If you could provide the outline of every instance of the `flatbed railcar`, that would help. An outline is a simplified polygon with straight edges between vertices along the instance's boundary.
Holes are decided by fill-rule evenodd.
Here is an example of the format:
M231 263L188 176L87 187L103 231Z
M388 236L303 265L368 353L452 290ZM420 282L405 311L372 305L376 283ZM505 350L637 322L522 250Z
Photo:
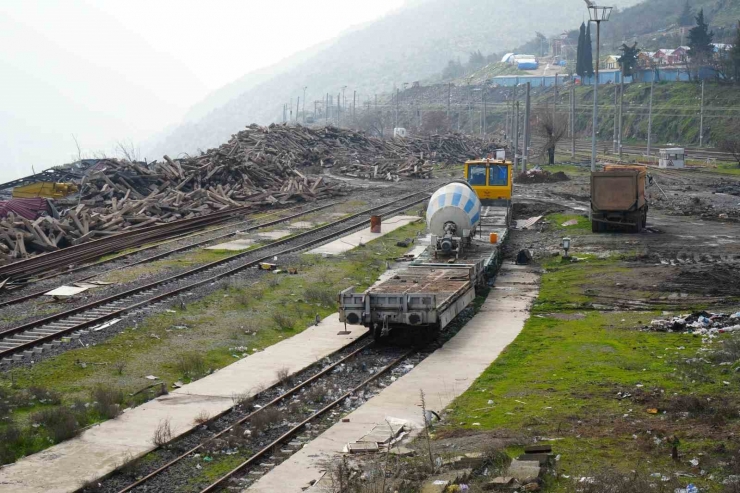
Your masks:
M493 169L500 177L504 174L499 168L505 168L506 180L499 179L498 188L486 201L487 205L481 204L478 191L466 181L453 182L439 189L431 198L427 210L428 235L419 241L425 242L427 246L423 253L408 265L394 273L387 279L362 292L355 292L354 286L339 293L339 319L350 325L363 325L371 329L375 338L379 339L394 329L406 330L437 331L445 327L475 299L476 290L492 282L502 262L502 246L507 236L511 218L511 162L480 160L466 163L466 177L469 181L468 167L490 164L485 177L488 184L488 170Z

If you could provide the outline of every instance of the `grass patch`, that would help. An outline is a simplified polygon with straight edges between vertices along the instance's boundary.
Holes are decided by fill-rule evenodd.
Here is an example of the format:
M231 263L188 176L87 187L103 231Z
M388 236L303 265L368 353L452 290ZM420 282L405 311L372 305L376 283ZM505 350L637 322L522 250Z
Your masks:
M551 214L546 217L551 223L552 229L566 232L591 233L591 224L590 220L582 215L568 214ZM578 222L572 225L565 225L563 224L575 220Z
M658 316L660 312L602 312L587 309L588 298L583 288L594 277L626 268L615 259L601 260L590 258L586 262L565 263L555 260L546 263L540 293L529 318L519 336L449 409L443 436L454 434L460 429L489 430L502 434L557 438L552 443L555 452L562 455L557 471L572 478L547 478L544 491L559 492L574 491L573 477L616 474L647 468L646 478L657 472L675 479L674 473L690 470L689 459L700 458L703 470L726 477L731 451L738 448L733 436L740 431L738 416L740 375L726 366L707 364L696 358L707 358L701 338L689 334L646 332L635 330ZM678 478L681 484L695 483L703 491L722 491L721 485L698 474L690 478ZM671 460L671 439L679 437L679 461ZM735 344L731 342L722 346L725 353L734 354ZM562 317L574 314L578 307L578 317ZM519 449L508 452L515 456Z
M38 451L52 444L40 427L32 429L29 415L42 409L81 408L88 409L85 420L79 422L80 428L114 415L113 408L135 405L157 395L158 388L129 397L152 384L145 376L156 375L167 389L176 381L194 380L300 332L314 323L317 314L322 319L336 311L335 299L330 296L351 285L364 290L385 270L385 261L399 257L406 249L396 246L397 241L411 237L424 228L424 223L414 223L334 259L302 254L294 265L285 265L280 268L295 267L297 275L266 273L253 285L231 279L203 300L188 303L185 310L177 309L150 316L138 326L113 327L118 333L101 343L71 350L28 368L16 368L0 376L0 403L5 394L29 396L35 391L35 399L23 397L23 405L14 405L6 411L9 419L0 419L0 431L21 429L22 438L7 454L11 461L20 456ZM114 389L127 397L122 404L117 398L106 398L106 412L91 403L99 401L91 395L99 388ZM40 402L39 395L46 400L46 390L34 391L33 388L54 389L49 401ZM282 326L276 323L275 318L284 318ZM0 446L0 455L7 449Z

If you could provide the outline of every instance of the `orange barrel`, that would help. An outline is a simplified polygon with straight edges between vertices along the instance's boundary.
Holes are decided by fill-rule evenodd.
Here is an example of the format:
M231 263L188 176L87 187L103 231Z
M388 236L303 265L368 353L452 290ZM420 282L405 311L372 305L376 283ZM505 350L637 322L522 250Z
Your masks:
M371 234L372 233L381 233L381 217L379 216L371 216L370 225Z
M496 244L498 241L498 234L496 233L490 233L490 243L492 244Z

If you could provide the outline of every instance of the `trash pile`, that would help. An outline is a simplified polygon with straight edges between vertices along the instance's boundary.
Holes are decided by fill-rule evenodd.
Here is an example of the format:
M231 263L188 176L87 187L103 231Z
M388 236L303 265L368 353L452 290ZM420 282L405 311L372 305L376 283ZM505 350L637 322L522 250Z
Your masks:
M560 171L553 173L551 173L538 167L532 168L534 169L519 173L514 180L519 183L531 184L538 183L554 183L558 182L569 181L570 179L564 172Z
M666 319L660 319L652 320L649 325L642 329L646 331L665 332L684 332L702 335L707 334L716 334L729 332L740 331L740 311L731 315L723 314L716 314L703 311L693 313L689 315L682 315Z

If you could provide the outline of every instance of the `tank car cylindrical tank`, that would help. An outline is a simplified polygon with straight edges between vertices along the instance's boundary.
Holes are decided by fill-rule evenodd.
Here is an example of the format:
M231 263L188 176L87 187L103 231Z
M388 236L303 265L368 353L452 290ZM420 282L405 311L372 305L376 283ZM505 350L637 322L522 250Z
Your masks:
M472 188L466 182L453 182L437 190L430 199L427 211L427 225L430 233L437 238L437 250L450 253L460 250L456 238L462 239L471 234L476 228L480 221L481 203Z

